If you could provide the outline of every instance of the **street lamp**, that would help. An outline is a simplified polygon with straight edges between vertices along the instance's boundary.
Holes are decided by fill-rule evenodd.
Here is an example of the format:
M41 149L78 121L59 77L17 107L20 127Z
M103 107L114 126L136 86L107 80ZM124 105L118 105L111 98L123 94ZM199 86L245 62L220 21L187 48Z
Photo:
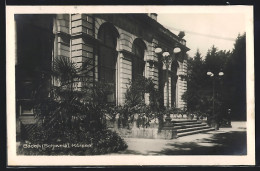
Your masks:
M180 51L181 53L181 49L179 47L175 47L173 50L173 55L170 55L170 54L167 50L163 52L162 48L158 47L155 49L155 53L158 54L162 54L162 62L165 64L166 68L167 89L166 90L167 100L166 111L166 115L165 122L166 120L165 126L172 126L171 121L169 110L169 77L168 79L169 71L169 67L173 60L174 60L175 56L175 54L179 53Z
M213 117L215 113L215 79L214 75L215 77L214 73L213 73L209 71L208 73L207 71L207 75L213 78ZM223 76L224 75L224 71L223 73L222 71L218 73L219 76Z

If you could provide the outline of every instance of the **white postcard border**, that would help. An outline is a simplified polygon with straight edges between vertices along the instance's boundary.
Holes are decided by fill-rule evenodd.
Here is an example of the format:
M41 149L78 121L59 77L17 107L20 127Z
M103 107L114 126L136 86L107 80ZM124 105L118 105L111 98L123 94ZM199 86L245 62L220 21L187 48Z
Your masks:
M7 141L8 163L9 166L42 166L46 165L51 166L64 166L68 165L73 166L96 165L100 166L105 165L255 165L255 121L254 72L254 52L253 17L253 6L6 6L6 65L7 108ZM247 155L243 156L213 155L201 155L197 156L193 155L177 156L155 156L121 155L81 156L16 156L16 133L15 94L15 43L14 39L15 35L14 22L14 14L22 14L37 13L41 14L51 13L55 14L60 13L137 13L142 13L204 13L243 13L246 17L246 29L247 71L246 75L247 77Z

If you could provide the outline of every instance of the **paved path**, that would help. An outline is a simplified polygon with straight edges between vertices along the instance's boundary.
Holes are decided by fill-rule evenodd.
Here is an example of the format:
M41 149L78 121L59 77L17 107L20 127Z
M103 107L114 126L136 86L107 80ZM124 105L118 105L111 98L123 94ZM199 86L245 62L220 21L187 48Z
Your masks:
M128 145L128 148L124 151L119 152L112 155L118 155L122 154L127 155L244 155L247 153L246 148L246 122L232 122L232 128L220 128L220 130L197 134L184 137L180 137L172 140L151 139L124 138Z

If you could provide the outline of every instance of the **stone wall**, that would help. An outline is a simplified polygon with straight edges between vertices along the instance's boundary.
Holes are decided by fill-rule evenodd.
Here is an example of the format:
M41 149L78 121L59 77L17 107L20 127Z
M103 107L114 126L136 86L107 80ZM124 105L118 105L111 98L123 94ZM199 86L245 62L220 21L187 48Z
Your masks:
M118 133L121 137L130 138L138 138L157 139L173 139L177 138L177 130L173 128L171 128L163 129L159 131L158 128L159 127L157 119L155 119L151 121L149 126L147 127L140 126L138 127L137 115L136 115L133 122L131 123L129 123L128 127L122 128L124 127L119 127L118 121L119 123L119 118L117 117L114 121L108 120L107 121L107 128Z

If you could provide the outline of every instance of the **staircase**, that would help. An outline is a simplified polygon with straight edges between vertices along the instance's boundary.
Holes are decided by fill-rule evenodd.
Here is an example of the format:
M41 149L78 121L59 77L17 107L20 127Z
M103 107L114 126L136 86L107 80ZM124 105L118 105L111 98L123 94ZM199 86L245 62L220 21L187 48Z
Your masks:
M205 123L201 122L203 121L191 120L174 120L173 122L174 126L177 130L177 136L179 137L188 136L186 135L191 135L199 133L211 131L215 130L215 129L210 127Z

